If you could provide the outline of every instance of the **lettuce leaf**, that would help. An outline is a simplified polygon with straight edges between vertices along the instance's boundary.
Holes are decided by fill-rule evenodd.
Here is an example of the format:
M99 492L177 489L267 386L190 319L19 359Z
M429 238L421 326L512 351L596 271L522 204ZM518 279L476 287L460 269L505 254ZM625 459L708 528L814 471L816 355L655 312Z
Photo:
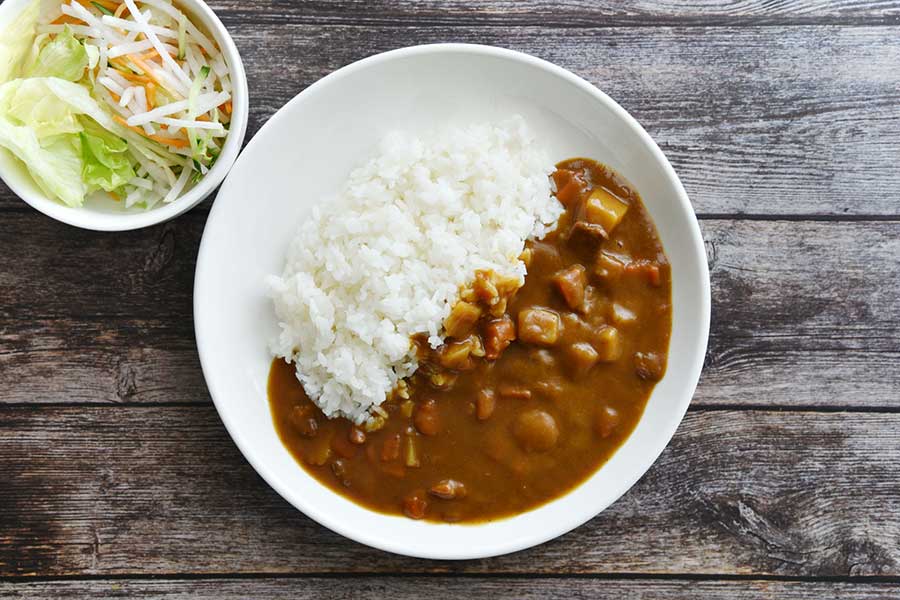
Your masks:
M116 131L114 123L83 86L57 78L32 78L15 80L0 85L0 144L24 162L35 181L49 195L58 198L69 206L77 207L83 204L85 194L97 188L108 189L120 186L123 179L133 172L126 154L127 144L108 130Z
M0 99L0 110L16 124L30 127L39 138L68 133L78 133L83 128L77 118L77 114L68 103L53 94L47 94L44 87L32 84L33 80L15 80L4 85L12 90L10 94Z
M0 86L0 118L6 117L21 125L26 125L34 129L39 138L62 133L78 133L83 128L76 115L85 115L90 117L106 130L116 132L121 129L91 96L88 90L83 86L57 78L30 78L11 81Z
M28 66L26 71L22 73L22 77L54 77L73 82L81 79L89 62L88 53L84 45L75 38L70 29L67 25L64 31L45 43L38 53L34 64Z
M35 32L40 10L40 0L33 0L23 10L13 22L0 31L0 83L4 83L18 76L21 64L28 53L35 36Z
M125 140L103 129L89 119L81 119L85 129L80 133L81 151L83 164L82 173L83 181L92 189L101 189L111 192L123 186L135 176L132 162L127 153L128 145Z
M48 196L58 198L67 205L77 207L82 205L87 190L82 178L82 162L79 149L76 144L77 134L65 134L39 139L33 130L25 126L17 126L0 117L0 145L6 148L26 164L33 179Z

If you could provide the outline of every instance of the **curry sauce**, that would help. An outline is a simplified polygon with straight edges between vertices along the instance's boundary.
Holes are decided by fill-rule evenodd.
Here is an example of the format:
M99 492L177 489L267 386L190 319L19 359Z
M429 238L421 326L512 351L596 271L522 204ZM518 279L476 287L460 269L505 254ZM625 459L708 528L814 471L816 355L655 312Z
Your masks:
M664 375L671 325L671 272L656 230L637 193L615 172L592 160L574 159L560 163L553 176L558 200L566 207L556 229L541 240L528 243L522 257L528 272L522 288L489 272L478 272L445 322L446 344L434 350L418 339L420 368L383 403L384 414L361 427L343 418L328 420L306 396L290 364L276 358L270 370L268 393L276 430L289 451L310 474L332 490L374 511L436 521L481 522L511 516L534 508L572 490L604 464L635 428L656 382Z

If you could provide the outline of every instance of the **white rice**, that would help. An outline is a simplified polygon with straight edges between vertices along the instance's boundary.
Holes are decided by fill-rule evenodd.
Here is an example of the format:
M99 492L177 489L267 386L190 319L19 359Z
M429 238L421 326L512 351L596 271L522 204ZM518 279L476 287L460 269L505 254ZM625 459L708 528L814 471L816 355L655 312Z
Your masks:
M442 324L458 297L460 287L472 280L477 269L492 269L501 274L524 276L525 266L518 258L528 237L541 237L554 228L563 208L552 195L548 176L555 167L530 134L521 116L496 124L489 123L439 131L420 137L398 131L383 139L377 156L350 174L347 184L333 201L320 203L301 224L292 243L282 277L270 276L267 281L280 324L281 334L272 346L276 355L295 362L297 374L306 391L328 417L343 416L362 424L401 379L413 373L418 365L410 339L413 334L427 333L432 347L442 343Z

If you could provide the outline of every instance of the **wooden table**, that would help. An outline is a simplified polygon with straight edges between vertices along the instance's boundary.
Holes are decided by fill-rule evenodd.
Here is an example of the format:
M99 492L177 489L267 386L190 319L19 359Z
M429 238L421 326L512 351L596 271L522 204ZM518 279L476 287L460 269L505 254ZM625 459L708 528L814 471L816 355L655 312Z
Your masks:
M166 225L124 234L90 233L42 217L0 186L0 597L71 598L117 596L231 598L245 597L490 598L499 597L900 598L900 3L894 1L707 2L590 0L212 1L242 52L251 85L251 122L247 139L292 96L332 70L373 53L408 45L444 41L488 43L523 50L561 65L597 84L639 119L671 159L695 205L706 242L713 285L713 324L705 370L690 411L668 449L635 487L599 517L553 542L509 556L468 562L421 561L382 553L341 538L297 512L263 482L238 452L213 410L199 367L192 327L191 276L210 201Z

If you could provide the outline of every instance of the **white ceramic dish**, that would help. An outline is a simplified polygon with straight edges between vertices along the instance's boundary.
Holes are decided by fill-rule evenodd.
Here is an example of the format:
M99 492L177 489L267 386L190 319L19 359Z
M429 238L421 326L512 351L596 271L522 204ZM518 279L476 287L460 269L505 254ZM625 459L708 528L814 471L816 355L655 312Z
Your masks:
M233 112L229 133L221 153L213 167L202 180L185 194L169 204L157 206L149 210L134 207L126 209L110 198L95 198L87 201L83 207L73 208L47 196L35 183L22 163L6 150L0 147L0 177L17 196L37 210L56 220L81 228L102 231L119 231L139 229L167 221L190 209L209 196L224 179L239 154L246 132L249 107L249 96L246 76L238 50L225 27L206 3L201 0L175 0L176 4L202 29L211 34L222 51L229 69L233 90ZM31 0L4 0L0 6L0 31L4 30L21 12Z
M670 440L690 403L704 360L710 316L710 292L706 257L697 221L680 181L656 144L627 112L592 85L563 69L528 55L490 47L452 44L407 48L371 57L334 72L306 89L275 114L249 144L222 187L206 226L199 254L194 291L196 336L204 374L220 416L241 451L266 481L294 506L330 529L370 546L410 556L446 559L476 558L507 553L535 545L560 535L592 518L627 491L647 470ZM582 155L607 163L624 175L639 191L656 224L673 269L673 327L667 375L658 384L634 433L608 463L571 494L517 517L480 525L433 524L370 512L323 487L298 466L276 435L266 400L266 382L271 359L266 342L277 329L271 305L264 293L263 276L281 271L288 241L310 205L335 192L351 169L374 151L377 140L390 130L428 128L447 123L500 118L513 113L523 114L556 160Z

